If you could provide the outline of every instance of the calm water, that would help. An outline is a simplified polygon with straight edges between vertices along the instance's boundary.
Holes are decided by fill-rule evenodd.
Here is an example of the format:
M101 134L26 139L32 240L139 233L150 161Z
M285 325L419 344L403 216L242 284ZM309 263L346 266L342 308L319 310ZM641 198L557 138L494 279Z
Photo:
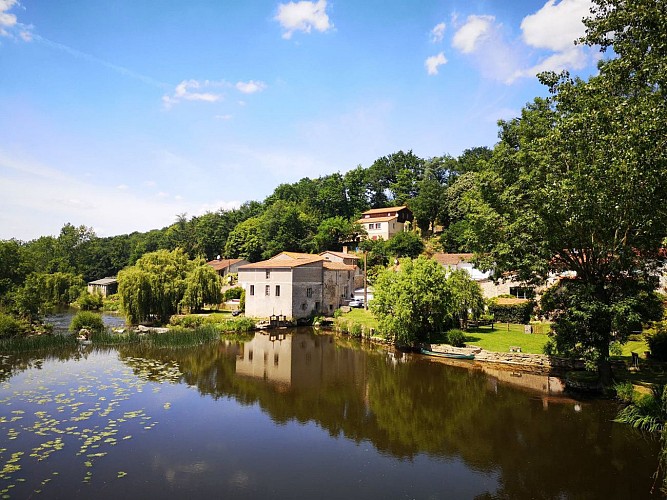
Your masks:
M192 498L634 498L649 497L659 444L612 420L617 407L609 402L575 400L538 391L548 386L526 379L535 391L508 384L479 371L447 365L418 356L394 354L378 348L364 348L346 339L306 331L274 337L258 334L249 342L224 342L186 349L148 349L138 345L103 350L90 346L52 354L0 355L0 489L14 498Z

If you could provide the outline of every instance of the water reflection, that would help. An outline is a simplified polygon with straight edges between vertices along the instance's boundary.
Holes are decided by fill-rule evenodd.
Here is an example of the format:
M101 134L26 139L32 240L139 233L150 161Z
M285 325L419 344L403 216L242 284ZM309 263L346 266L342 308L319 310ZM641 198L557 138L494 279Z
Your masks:
M96 356L117 357L137 379L165 390L170 387L168 400L144 390L145 405L165 412L151 435L136 438L135 454L123 454L126 470L142 469L141 478L124 477L121 491L112 483L105 485L106 496L123 491L126 496L190 494L216 496L292 498L316 495L323 498L357 497L558 498L647 498L655 468L658 444L611 420L617 408L609 402L581 401L557 394L556 381L450 366L423 358L360 345L349 340L304 330L275 337L260 333L245 342L228 341L184 349L153 348L137 344L106 351L94 350ZM12 374L40 367L29 355L13 365ZM5 393L12 394L10 377ZM62 356L83 356L72 351Z

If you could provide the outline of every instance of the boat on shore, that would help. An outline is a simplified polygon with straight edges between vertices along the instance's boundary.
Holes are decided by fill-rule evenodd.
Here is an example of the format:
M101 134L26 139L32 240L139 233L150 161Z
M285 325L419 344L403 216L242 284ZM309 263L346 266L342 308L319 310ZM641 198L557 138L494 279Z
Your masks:
M451 353L433 351L421 348L419 353L426 355L454 359L473 360L476 356L473 354Z

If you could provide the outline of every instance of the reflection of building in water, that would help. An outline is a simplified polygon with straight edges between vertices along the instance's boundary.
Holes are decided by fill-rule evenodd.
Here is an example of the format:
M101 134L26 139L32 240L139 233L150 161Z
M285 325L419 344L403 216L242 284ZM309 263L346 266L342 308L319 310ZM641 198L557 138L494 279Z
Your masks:
M364 353L358 350L344 349L336 349L334 337L325 335L317 336L301 333L277 333L285 330L273 330L270 334L256 333L252 341L245 343L242 350L237 354L236 367L237 375L261 378L280 385L286 385L292 388L315 388L327 383L342 380L351 382L365 380L365 372Z

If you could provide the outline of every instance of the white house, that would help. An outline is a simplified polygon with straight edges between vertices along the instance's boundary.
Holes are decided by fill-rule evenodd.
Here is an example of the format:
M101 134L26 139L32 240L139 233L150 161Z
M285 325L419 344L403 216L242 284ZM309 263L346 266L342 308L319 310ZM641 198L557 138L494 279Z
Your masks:
M341 306L347 304L352 296L356 266L328 261L319 255L290 252L283 252L267 260L242 266L238 270L238 282L246 291L245 311L247 316L261 318L265 318L276 315L295 320L309 317L315 314L331 314Z

